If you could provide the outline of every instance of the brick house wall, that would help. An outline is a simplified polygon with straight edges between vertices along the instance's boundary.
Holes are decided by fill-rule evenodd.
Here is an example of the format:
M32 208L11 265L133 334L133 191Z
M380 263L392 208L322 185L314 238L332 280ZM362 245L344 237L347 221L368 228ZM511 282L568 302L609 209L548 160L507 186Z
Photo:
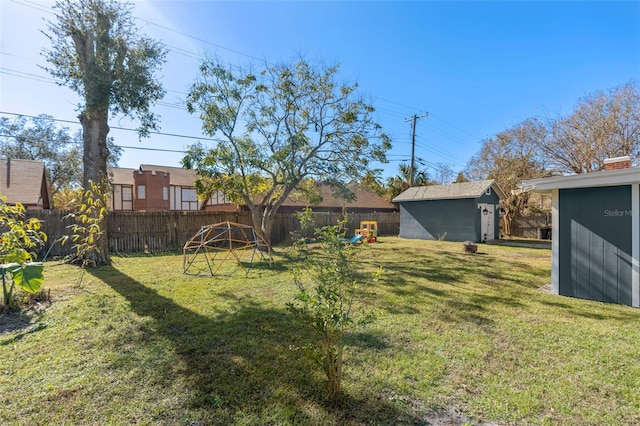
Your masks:
M170 183L170 174L166 173L147 170L134 171L134 201L133 199L134 210L155 211L166 211L170 209L169 191Z

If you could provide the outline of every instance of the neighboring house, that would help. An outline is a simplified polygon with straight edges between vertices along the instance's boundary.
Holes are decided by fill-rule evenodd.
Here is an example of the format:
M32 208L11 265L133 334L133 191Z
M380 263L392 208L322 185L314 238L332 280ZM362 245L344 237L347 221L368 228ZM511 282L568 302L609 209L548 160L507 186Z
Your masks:
M342 198L338 197L334 197L332 188L327 185L319 185L319 189L321 200L318 204L312 205L302 197L294 193L285 200L278 211L280 213L286 213L302 211L304 208L309 207L315 212L330 212L339 213L344 209L351 213L358 213L393 212L397 211L397 207L385 199L385 198L366 188L356 184L350 184L349 188L354 194L356 198L352 201L346 201Z
M0 194L6 196L9 204L21 203L28 209L53 209L53 199L44 162L40 161L26 160L6 158L0 159Z
M399 236L403 238L433 240L441 239L449 241L470 241L477 242L499 239L499 200L505 196L494 180L481 181L429 186L411 187L392 200L400 205L400 231Z
M550 194L552 201L552 264L551 285L553 294L640 307L640 168L631 168L630 157L619 157L605 161L606 171L530 180L522 183L522 190Z
M279 209L277 213L291 213L301 211L307 207L311 208L314 212L319 213L331 212L338 213L342 211L344 206L347 212L356 213L394 212L398 210L395 205L389 202L383 197L364 187L352 183L349 187L355 195L356 199L352 201L346 201L339 197L334 197L331 187L327 185L319 185L318 188L321 201L316 204L311 204L300 194L295 191L285 200ZM245 205L237 206L226 203L223 198L217 207L213 196L206 208L209 210L228 209L227 206L233 206L233 210L248 211L248 207Z
M197 199L195 184L197 176L195 171L176 167L160 166L143 164L138 169L120 168L110 168L109 172L112 185L112 199L111 210L148 211L194 211L204 209L211 201L204 202ZM221 198L221 194L216 194L216 203Z
M235 205L220 191L213 194L206 203L197 199L195 184L197 177L196 171L175 167L142 164L139 169L121 168L110 168L109 172L112 186L111 210L146 211L169 211L173 210L184 211L206 210L215 211L247 211L248 207ZM320 186L321 203L312 206L303 198L294 194L287 199L278 211L282 213L300 211L308 206L317 212L340 212L344 204L349 212L357 213L368 212L392 212L398 210L393 204L369 190L358 186L351 186L357 199L349 203L340 198L334 198L328 186Z
M134 173L137 169L119 168L108 168L109 178L112 185L111 210L120 210L133 211L133 193L135 185Z

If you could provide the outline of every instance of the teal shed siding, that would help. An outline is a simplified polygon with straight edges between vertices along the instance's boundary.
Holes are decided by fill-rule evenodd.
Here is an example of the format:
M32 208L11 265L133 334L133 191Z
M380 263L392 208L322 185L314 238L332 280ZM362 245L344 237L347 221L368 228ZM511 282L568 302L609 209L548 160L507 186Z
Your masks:
M567 296L628 305L632 305L632 218L631 185L619 186L587 188L563 189L559 191L559 271L560 277L559 294Z
M499 239L499 197L492 189L489 195L485 194L477 198L444 199L432 200L421 200L400 202L400 238L436 240L441 238L448 241L469 241L479 242L483 240L484 234L481 228L481 211L477 205L484 203L496 205L494 213L494 235L489 239Z

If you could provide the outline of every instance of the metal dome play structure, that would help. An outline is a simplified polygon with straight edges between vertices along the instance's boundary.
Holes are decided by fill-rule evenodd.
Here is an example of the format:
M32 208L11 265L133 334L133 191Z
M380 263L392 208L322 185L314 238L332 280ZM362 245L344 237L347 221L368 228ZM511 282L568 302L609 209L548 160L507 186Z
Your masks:
M271 265L271 253L270 246L255 231L251 226L230 222L223 222L204 226L183 246L183 274L191 269L192 273L199 274L208 271L211 276L215 275L225 261L235 259L240 266L248 273L252 266L256 255L262 260L267 261Z

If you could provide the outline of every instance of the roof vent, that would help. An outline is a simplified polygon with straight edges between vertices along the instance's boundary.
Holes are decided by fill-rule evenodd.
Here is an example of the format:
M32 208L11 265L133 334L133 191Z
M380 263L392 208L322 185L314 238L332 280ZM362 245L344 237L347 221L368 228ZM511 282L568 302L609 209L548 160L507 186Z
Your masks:
M608 171L627 169L631 167L631 160L629 156L622 156L620 157L611 158L604 160L605 170Z

